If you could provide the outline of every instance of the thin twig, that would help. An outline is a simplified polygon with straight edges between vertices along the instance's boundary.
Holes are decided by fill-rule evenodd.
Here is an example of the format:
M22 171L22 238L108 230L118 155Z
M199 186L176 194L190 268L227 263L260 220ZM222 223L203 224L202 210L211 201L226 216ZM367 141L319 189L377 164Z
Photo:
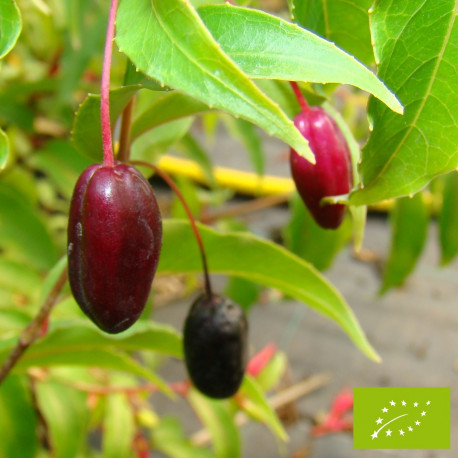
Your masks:
M117 155L117 159L121 162L128 162L130 154L130 138L132 122L132 118L135 99L134 95L130 100L126 106L123 111L122 117L119 150Z
M269 404L276 410L283 406L288 404L322 387L328 383L330 379L330 374L320 373L303 380L289 387L268 399ZM205 427L192 435L190 440L193 445L202 446L210 443L212 439L209 431ZM249 421L249 417L243 412L239 412L235 417L234 422L237 427L239 427L245 424Z
M16 345L8 357L0 368L0 385L10 372L24 353L34 342L38 337L40 333L41 327L44 322L57 302L60 293L67 279L67 268L65 268L58 278L52 289L43 303L38 313L25 329L22 332Z
M202 223L210 224L220 219L248 214L251 214L252 212L276 206L288 202L291 196L291 193L280 194L271 196L263 197L239 204L210 213L202 215L200 219Z

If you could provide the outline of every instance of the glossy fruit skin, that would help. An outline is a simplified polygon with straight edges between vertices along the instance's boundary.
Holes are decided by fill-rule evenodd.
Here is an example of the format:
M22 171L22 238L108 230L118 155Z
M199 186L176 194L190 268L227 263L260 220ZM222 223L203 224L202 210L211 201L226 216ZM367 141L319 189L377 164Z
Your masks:
M107 167L101 164L90 165L82 174L76 184L71 203L68 230L68 265L70 286L76 300L83 312L101 329L112 334L121 332L129 327L138 319L144 308L158 263L162 240L162 227L161 216L153 190L147 180L135 169L125 164L117 163L112 167Z
M329 204L320 206L320 202L323 197L346 194L351 190L353 182L351 156L345 137L331 116L322 107L312 107L307 110L298 114L295 118L294 122L297 128L308 141L311 149L315 155L317 164L313 165L297 153L293 148L290 152L290 168L299 194L315 220L322 227L328 229L336 229L341 224L346 212L346 206L341 204Z
M248 324L243 309L238 305L226 298L216 295L203 294L194 301L187 317L184 328L184 347L185 361L190 378L198 390L207 396L212 398L221 399L230 397L237 392L243 379L247 363L247 346Z

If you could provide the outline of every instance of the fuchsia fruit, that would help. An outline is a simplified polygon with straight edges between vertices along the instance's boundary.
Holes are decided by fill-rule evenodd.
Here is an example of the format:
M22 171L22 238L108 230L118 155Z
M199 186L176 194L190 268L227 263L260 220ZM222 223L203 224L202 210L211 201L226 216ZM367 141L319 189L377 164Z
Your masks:
M83 311L95 324L108 333L118 333L128 328L138 319L144 308L158 263L162 239L162 226L160 212L152 189L147 180L135 168L117 162L113 167L96 164L89 167L82 173L75 187L71 203L68 231L68 259L70 284L74 297Z
M183 334L183 345L187 370L189 375L197 389L207 396L218 399L228 398L237 392L242 382L247 363L248 322L242 308L237 304L224 297L214 294L208 295L204 293L194 301L186 319Z
M304 100L301 101L302 111L295 117L294 122L297 128L308 141L310 148L315 156L316 162L315 166L298 154L293 148L290 152L290 163L292 175L299 194L315 220L322 227L328 229L336 229L341 224L346 212L346 206L341 204L327 204L321 205L321 200L325 197L350 193L353 182L351 155L345 138L333 118L322 107L308 107Z

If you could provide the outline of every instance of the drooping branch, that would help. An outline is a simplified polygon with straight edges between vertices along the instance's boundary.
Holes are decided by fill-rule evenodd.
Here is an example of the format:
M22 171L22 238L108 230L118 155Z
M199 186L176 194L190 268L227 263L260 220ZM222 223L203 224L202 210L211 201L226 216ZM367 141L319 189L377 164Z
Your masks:
M57 302L61 291L67 280L68 273L66 267L58 278L56 282L46 298L37 314L29 324L22 332L16 345L13 349L8 357L0 368L0 384L1 384L19 360L24 353L35 341L39 337L41 328L46 319Z

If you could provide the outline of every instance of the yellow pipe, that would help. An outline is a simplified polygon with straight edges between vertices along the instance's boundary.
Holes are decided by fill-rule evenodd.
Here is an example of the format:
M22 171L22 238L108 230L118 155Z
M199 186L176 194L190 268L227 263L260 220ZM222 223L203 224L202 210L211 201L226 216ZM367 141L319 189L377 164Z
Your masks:
M228 188L243 194L258 196L266 196L291 193L296 189L293 180L290 178L273 176L269 175L259 176L255 173L242 171L218 166L213 167L214 178L220 186ZM158 166L166 172L173 175L180 175L203 184L209 184L200 166L193 161L186 159L165 155L160 158ZM391 210L395 201L391 199L369 206L369 210L380 212L387 212ZM423 195L426 204L431 205L433 202L433 195L428 191L423 191Z

